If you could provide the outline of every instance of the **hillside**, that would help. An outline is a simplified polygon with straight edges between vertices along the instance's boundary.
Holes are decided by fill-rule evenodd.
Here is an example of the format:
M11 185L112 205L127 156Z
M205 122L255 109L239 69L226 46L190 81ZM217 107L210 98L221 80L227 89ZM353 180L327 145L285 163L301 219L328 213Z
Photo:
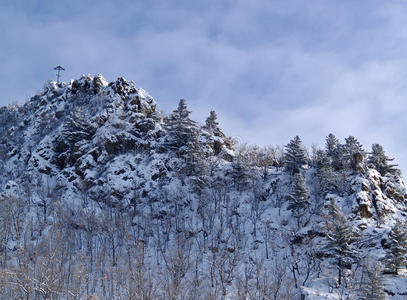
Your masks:
M407 299L406 259L407 251L406 217L407 213L407 190L399 171L378 143L366 150L353 136L339 142L332 134L327 137L325 149L305 149L300 138L295 137L284 146L257 147L238 142L224 134L213 110L203 125L190 119L186 102L181 99L173 112L166 116L160 112L155 101L147 92L122 78L109 83L101 75L81 77L68 83L47 82L41 91L24 104L0 108L0 299L272 299Z

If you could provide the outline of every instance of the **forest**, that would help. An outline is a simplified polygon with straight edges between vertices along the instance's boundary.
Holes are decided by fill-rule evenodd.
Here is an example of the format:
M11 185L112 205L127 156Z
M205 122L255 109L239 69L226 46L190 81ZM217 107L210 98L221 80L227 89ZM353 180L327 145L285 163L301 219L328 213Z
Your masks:
M155 101L148 93L122 78L109 83L99 76L88 76L66 83L47 82L40 92L24 104L0 108L0 299L172 299L304 300L333 299L405 299L407 294L406 261L407 247L406 214L407 191L400 171L379 143L366 150L355 137L350 136L341 141L331 134L326 137L323 147L307 149L298 135L282 146L256 146L228 137L219 126L216 111L211 111L204 125L192 120L185 100L181 99L174 111L166 115L157 110Z

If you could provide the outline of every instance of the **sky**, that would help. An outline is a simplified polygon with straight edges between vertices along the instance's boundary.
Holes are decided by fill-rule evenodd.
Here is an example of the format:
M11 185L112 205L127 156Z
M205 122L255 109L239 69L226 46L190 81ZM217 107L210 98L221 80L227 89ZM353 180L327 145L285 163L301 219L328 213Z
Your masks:
M300 136L305 144L323 146L326 135L333 133L342 140L349 135L356 136L368 151L373 143L380 143L407 175L407 56L407 5L406 1L346 0L337 1L331 0L297 1L287 0L212 0L193 1L147 0L75 0L65 1L33 0L1 0L0 8L0 106L25 102L41 88L48 79L55 79L54 66L61 65L67 69L61 74L64 81L78 78L83 74L101 74L110 81L122 76L146 90L155 98L159 108L166 112L174 111L180 98L185 98L195 120L203 122L211 109L217 112L221 126L228 135L252 144L267 145L283 145L296 135Z

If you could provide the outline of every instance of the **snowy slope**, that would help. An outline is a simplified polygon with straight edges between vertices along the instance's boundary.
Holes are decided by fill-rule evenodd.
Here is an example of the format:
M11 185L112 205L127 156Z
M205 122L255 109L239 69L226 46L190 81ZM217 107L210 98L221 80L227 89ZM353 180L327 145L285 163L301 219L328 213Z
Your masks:
M360 286L366 276L365 260L385 262L392 250L392 238L390 233L396 224L405 224L407 189L399 173L381 174L362 154L357 164L325 169L320 166L322 160L312 156L301 162L298 171L304 179L304 191L307 199L297 211L291 201L297 176L287 166L287 154L277 147L263 149L255 146L239 145L225 135L212 117L203 126L189 119L189 112L181 103L171 115L164 116L157 110L155 101L147 92L122 78L110 83L100 76L85 76L67 83L48 82L40 92L23 105L0 108L0 129L1 239L2 253L0 283L3 288L1 299L47 297L57 299L86 299L92 295L102 299L358 299ZM331 251L330 240L338 226L337 219L347 224L355 237L350 238L348 247L353 256L348 264L342 263L339 274L338 255ZM384 291L390 299L405 299L407 291L406 263L402 263L397 274L383 274L387 285ZM340 211L336 217L332 204Z

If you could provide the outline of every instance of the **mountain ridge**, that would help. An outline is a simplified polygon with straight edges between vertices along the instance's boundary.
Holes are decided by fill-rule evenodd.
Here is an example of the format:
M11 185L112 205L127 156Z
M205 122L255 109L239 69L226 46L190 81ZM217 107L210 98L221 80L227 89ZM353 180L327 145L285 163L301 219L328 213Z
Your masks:
M216 112L212 111L203 126L192 120L185 101L181 99L173 112L165 116L158 111L156 102L147 92L121 77L109 83L100 75L88 76L65 83L47 82L42 90L23 105L0 108L0 183L2 265L0 284L4 291L1 297L10 298L81 299L92 297L108 299L341 299L366 296L366 273L385 278L391 284L374 294L401 300L407 293L405 262L407 251L404 234L392 234L398 228L405 233L407 190L399 170L392 164L380 145L373 146L369 154L354 137L348 137L343 144L332 135L327 136L325 149L316 149L308 155L299 136L295 137L284 147L259 147L238 143L224 134L216 119ZM376 265L365 261L369 258L381 262L382 271L374 273ZM55 282L46 280L49 273L59 279ZM54 265L44 265L43 260L51 260Z

